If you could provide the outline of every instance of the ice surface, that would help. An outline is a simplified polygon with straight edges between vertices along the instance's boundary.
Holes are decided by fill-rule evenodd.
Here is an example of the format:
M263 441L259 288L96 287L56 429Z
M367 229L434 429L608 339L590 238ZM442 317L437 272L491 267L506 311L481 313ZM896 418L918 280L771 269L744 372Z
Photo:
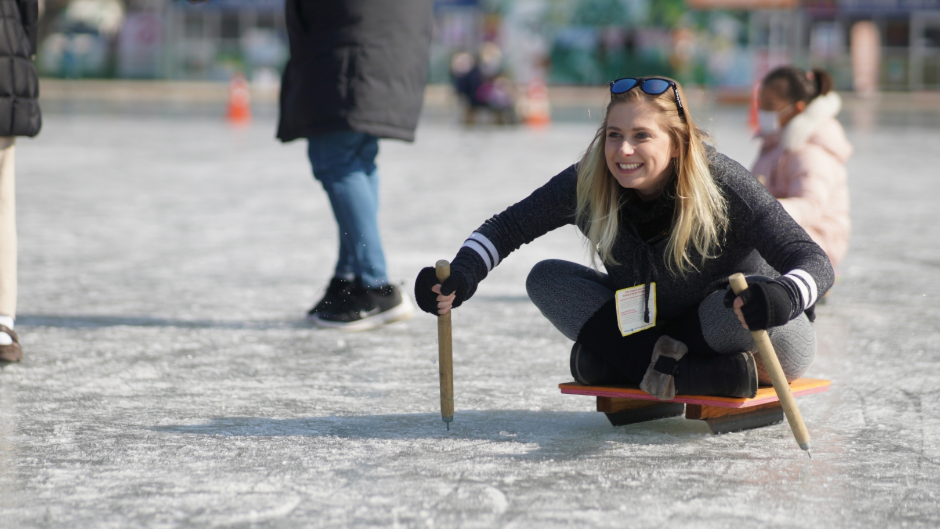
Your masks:
M311 178L303 143L277 144L269 118L237 131L211 119L52 114L38 139L17 142L20 249L20 331L27 359L0 372L0 527L299 527L303 526L518 527L937 526L940 522L940 375L940 257L938 129L897 124L849 128L857 153L850 163L854 221L852 249L830 302L819 309L820 353L809 375L833 379L831 392L797 399L814 442L812 462L797 446L786 424L714 437L700 422L671 419L613 429L588 397L560 395L570 344L533 308L524 291L524 278L534 262L553 257L584 261L584 249L573 229L562 229L522 249L500 265L454 318L455 419L449 432L439 417L435 319L426 315L375 332L352 334L310 328L302 318L331 276L337 231L324 194ZM521 198L576 159L594 130L588 123L556 124L547 130L464 128L436 121L423 123L416 144L382 143L382 225L392 277L410 282L420 268L451 256L481 221ZM756 149L743 128L744 112L722 111L708 123L722 150L749 166Z

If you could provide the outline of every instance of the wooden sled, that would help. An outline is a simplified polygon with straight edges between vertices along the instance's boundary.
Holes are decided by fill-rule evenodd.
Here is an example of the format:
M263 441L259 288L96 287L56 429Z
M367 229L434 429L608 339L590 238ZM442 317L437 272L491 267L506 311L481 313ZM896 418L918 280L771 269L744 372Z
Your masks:
M687 419L704 420L714 434L719 434L761 427L781 422L784 418L784 413L773 387L760 387L755 398L738 398L703 396L679 396L669 401L662 401L634 386L586 386L572 382L559 384L562 394L597 396L597 411L605 413L612 425L618 426L683 415ZM800 396L823 392L829 389L831 381L822 379L801 378L789 383L793 396Z

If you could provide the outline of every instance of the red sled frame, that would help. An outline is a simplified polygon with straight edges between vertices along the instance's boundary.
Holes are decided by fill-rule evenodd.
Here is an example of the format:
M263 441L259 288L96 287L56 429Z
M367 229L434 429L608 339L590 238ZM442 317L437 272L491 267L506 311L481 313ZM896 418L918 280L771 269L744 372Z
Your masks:
M634 386L586 386L571 382L558 385L563 394L597 396L597 411L605 413L612 425L618 426L684 415L686 419L704 420L714 434L719 434L761 427L781 422L785 416L773 387L760 387L755 398L741 398L682 395L668 401L662 401ZM793 396L802 396L827 391L831 384L830 380L806 378L800 378L789 383Z

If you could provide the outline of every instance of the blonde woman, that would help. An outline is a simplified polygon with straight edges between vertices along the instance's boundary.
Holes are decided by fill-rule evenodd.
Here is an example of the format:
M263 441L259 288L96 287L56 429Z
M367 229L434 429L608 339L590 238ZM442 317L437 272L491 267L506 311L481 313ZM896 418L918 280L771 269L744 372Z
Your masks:
M515 249L560 226L577 224L593 257L607 272L553 259L536 264L526 282L530 298L559 331L575 342L570 356L572 376L581 384L637 384L651 394L666 400L678 394L754 396L760 381L769 382L751 352L753 343L747 329L768 329L788 379L800 377L815 356L815 334L806 313L833 283L833 273L828 257L749 172L702 141L706 138L683 107L684 92L674 80L662 78L626 78L611 82L611 98L604 120L579 164L569 167L525 199L485 222L468 238L452 262L450 278L440 285L429 267L419 272L414 291L420 307L427 312L444 314L472 297L478 283ZM751 287L739 298L727 289L727 277L736 272L748 274Z

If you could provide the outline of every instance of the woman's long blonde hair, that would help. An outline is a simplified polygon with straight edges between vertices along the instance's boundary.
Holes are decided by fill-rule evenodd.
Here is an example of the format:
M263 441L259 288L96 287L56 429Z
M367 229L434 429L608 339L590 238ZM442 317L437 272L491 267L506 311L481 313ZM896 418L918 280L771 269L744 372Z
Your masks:
M707 135L695 125L688 112L688 100L677 82L680 96L685 106L685 118L679 115L674 93L671 88L659 96L646 94L638 87L622 94L612 94L603 122L579 163L576 220L586 236L592 263L597 255L604 264L618 264L611 253L620 231L618 210L621 204L620 185L608 169L605 154L606 130L611 109L618 104L650 104L659 110L660 124L667 132L674 145L678 146L678 157L674 160L675 178L676 205L666 251L666 265L671 272L683 275L703 264L706 259L716 257L727 225L727 205L709 169L704 143ZM693 259L692 249L699 254L700 259Z

